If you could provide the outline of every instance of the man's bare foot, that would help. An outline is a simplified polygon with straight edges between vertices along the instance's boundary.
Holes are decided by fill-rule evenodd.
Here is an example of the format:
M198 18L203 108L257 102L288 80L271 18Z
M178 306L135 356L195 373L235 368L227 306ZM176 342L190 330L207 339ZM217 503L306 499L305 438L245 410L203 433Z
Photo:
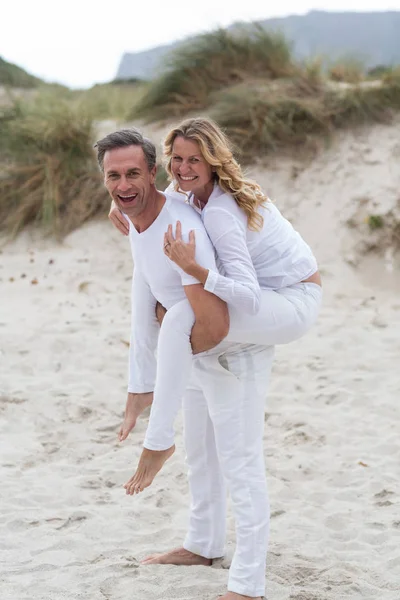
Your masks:
M118 434L119 441L125 440L129 434L131 430L135 427L138 416L149 406L153 403L153 391L148 393L137 394L133 393L128 393L123 423Z
M171 457L175 450L175 444L173 446L165 450L159 451L155 451L144 448L142 452L137 470L133 476L124 486L127 494L131 495L143 491L146 487L150 486L154 478L167 460Z
M165 564L177 565L192 566L196 565L211 566L212 560L193 553L183 548L177 548L165 553L152 555L140 562L144 565L156 564L160 564L167 565Z
M228 591L227 593L222 596L218 596L218 600L263 600L263 597L260 596L254 597L247 596L235 593L235 592Z

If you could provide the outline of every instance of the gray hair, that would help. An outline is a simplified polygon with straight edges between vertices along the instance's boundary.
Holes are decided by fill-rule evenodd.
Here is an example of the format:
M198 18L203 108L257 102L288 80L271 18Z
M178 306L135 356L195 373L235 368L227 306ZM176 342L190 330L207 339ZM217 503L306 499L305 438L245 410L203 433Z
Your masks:
M118 148L127 147L132 145L142 147L143 152L150 172L156 164L156 149L154 144L148 139L143 136L140 131L134 128L130 129L125 129L113 132L97 142L94 147L97 148L97 157L100 168L103 173L104 169L104 156L107 151Z

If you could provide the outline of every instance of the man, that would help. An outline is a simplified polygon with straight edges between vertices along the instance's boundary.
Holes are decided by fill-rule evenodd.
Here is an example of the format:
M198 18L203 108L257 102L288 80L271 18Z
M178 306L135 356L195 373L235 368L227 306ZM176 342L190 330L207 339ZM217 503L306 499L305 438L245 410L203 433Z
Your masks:
M236 516L237 546L230 570L228 591L221 600L260 600L264 592L269 513L263 457L262 437L264 425L264 397L268 382L273 350L266 347L220 342L228 333L229 321L226 305L168 259L163 252L164 233L170 223L180 220L184 237L191 230L196 229L196 260L206 268L215 268L214 252L200 219L189 206L158 191L155 186L155 147L135 130L124 130L110 135L97 143L99 165L103 170L105 184L113 200L130 221L131 242L135 265L132 289L132 325L129 391L124 424L119 439L124 439L145 406L150 404L154 387L156 364L154 356L159 328L155 313L157 300L167 309L188 298L196 318L191 337L194 355L192 381L184 400L185 443L189 470L189 481L192 499L189 530L182 548L145 560L143 564L210 564L213 558L223 555L225 535L226 483L230 492ZM144 448L137 471L125 487L130 494L149 485L158 471L175 449L156 451Z

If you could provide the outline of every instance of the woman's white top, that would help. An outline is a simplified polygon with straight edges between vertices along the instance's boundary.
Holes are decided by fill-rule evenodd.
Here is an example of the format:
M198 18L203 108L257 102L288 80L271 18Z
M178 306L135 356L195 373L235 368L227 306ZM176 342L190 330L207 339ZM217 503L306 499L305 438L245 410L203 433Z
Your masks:
M281 214L277 207L270 200L258 209L263 219L263 228L258 231L253 231L248 228L247 217L231 195L224 191L216 184L206 206L201 211L193 203L193 196L189 196L188 200L192 207L200 213L205 227L215 249L218 271L210 270L204 287L234 307L249 314L257 314L260 306L261 288L276 290L295 284L311 276L318 269L317 262L310 248L290 223ZM175 194L183 199L183 193ZM172 192L172 184L167 190Z

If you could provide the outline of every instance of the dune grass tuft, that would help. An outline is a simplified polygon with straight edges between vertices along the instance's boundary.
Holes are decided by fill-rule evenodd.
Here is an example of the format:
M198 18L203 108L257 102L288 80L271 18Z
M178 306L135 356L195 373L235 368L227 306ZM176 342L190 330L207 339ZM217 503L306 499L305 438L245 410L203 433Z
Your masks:
M148 87L145 82L136 81L123 83L113 82L105 84L98 84L87 90L75 90L71 92L71 101L75 103L80 109L90 114L95 120L110 119L115 119L121 121L129 120L128 119L133 107L138 103Z
M148 89L130 116L158 119L180 116L188 112L205 108L209 105L211 92L243 81L250 76L270 79L289 75L293 70L290 48L283 35L268 33L258 25L240 28L233 33L222 29L197 37L171 55L163 73L149 85Z
M387 122L395 111L400 110L400 83L396 81L389 84L382 83L377 86L358 86L345 89L336 89L326 86L317 93L307 93L293 81L250 86L248 83L235 86L216 95L211 115L225 130L236 146L241 149L242 156L245 161L255 157L255 151L263 154L284 148L297 151L299 146L306 147L311 140L314 146L316 137L330 136L334 130L348 126L358 125L369 122Z
M365 69L361 62L354 59L347 58L349 59L344 59L333 64L328 70L328 76L332 81L353 84L357 84L365 79Z
M106 211L109 205L109 199L104 189L92 146L94 137L92 118L85 113L63 103L49 104L39 101L32 103L17 103L1 115L2 139L0 149L1 170L0 185L0 229L14 235L28 224L37 223L50 233L62 236L92 217Z

